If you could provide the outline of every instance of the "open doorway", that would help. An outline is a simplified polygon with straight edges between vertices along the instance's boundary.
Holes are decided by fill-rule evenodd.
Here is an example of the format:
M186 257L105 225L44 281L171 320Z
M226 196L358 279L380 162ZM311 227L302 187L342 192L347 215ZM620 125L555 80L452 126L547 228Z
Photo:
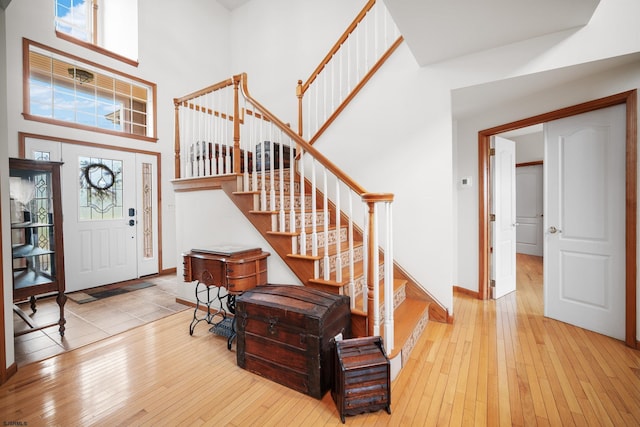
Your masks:
M626 109L626 173L625 195L626 199L625 216L625 273L625 302L625 342L630 346L636 346L636 220L637 191L636 180L637 169L636 164L636 148L637 138L636 131L637 115L636 90L623 93L562 109L481 131L478 135L479 147L479 201L480 205L479 214L479 246L479 296L484 299L489 298L490 252L490 214L489 210L490 154L490 143L492 136L506 132L559 119L573 116L615 105L624 104Z

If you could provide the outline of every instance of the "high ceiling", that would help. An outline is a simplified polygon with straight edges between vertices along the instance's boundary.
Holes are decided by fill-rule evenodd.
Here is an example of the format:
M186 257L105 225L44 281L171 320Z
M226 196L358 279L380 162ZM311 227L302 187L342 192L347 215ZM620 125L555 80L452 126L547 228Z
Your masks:
M455 57L496 47L584 25L588 23L600 0L416 0L384 0L407 44L418 62L422 66Z

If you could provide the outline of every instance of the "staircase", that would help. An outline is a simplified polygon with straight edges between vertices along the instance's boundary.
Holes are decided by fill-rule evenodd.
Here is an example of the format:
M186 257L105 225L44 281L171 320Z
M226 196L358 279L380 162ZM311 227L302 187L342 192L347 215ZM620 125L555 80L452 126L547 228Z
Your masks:
M283 195L278 191L273 195L276 201L275 210L264 210L265 199L261 195L264 187L267 201L273 196L266 190L272 188L269 175L257 174L255 181L253 176L249 177L250 186L243 191L242 178L230 179L226 177L220 179L221 188L268 242L304 285L332 293L351 296L357 300L353 305L358 308L366 286L364 276L363 255L365 251L361 233L356 233L353 244L353 261L348 255L348 225L343 223L338 227L331 218L335 218L335 206L329 204L330 215L323 215L324 197L318 193L313 196L310 194L311 183L304 181L308 187L303 202L299 194L300 177L289 169L283 169L276 172L277 177L287 182L291 181L290 173L294 173L294 184L295 196L291 199L288 185ZM429 316L429 303L416 289L408 290L410 284L406 278L395 278L393 282L394 330L396 345L389 355L392 362L392 372L397 373L407 359L415 342L426 326ZM295 232L272 231L284 220L286 229L289 229L290 216L285 213L285 218L281 218L283 207L288 214L290 205L289 200L294 200L295 218L299 218L301 213L300 208L304 202L306 215L310 216L314 197L318 211L316 224L318 228L324 228L326 217L329 217L328 233L319 233L318 240L319 255L300 255L298 248L305 246L310 254L313 244L313 230L309 228ZM367 336L367 315L363 311L353 308L352 313L352 330L354 336ZM342 277L349 277L347 270L354 269L355 295L351 295L349 280L345 279L340 280L335 267L340 264L344 270ZM385 318L383 287L381 285L378 310L381 321ZM329 279L320 279L314 277L326 277L324 273L325 257L329 258ZM345 249L340 255L343 259L338 261L335 249L336 241ZM285 200L285 206L280 205L281 200ZM307 218L306 223L311 224L311 218ZM384 337L384 331L380 334Z

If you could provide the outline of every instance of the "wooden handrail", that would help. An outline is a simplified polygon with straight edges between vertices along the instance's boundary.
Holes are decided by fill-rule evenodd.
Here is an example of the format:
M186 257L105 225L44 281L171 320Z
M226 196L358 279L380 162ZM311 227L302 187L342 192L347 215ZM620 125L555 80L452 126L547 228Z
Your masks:
M239 80L244 97L260 111L262 115L277 126L294 141L299 146L306 152L310 154L324 166L329 171L348 186L354 192L361 196L368 193L363 187L341 170L326 157L291 129L257 101L250 95L247 86L247 79L246 72L233 77L234 81Z
M215 91L229 86L233 85L234 83L233 79L227 79L215 84L184 96L179 98L174 98L174 104L179 104L185 101L191 100L192 99Z
M310 85L320 73L339 49L342 44L347 40L350 34L354 31L357 26L364 18L368 12L372 9L376 2L376 0L369 0L367 3L351 24L350 24L342 35L312 73L308 80L303 84L300 85L300 95L304 94Z

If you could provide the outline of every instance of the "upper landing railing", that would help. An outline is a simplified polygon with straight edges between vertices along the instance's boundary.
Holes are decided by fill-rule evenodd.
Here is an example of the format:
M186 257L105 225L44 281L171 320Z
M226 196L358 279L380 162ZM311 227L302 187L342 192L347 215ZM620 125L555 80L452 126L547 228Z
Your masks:
M296 93L298 100L298 134L313 144L400 44L404 40L382 1L370 0L305 82L299 79Z
M259 206L253 209L273 214L272 231L291 233L293 245L291 253L303 257L313 257L316 265L313 278L303 278L330 282L345 283L354 308L368 314L368 335L379 335L382 321L387 352L393 350L393 305L392 194L368 192L285 124L249 95L245 73L175 100L175 164L176 178L190 178L229 175L241 176L243 191L259 192ZM377 311L380 284L385 286L384 316ZM365 244L359 246L354 238L361 234ZM354 218L361 218L360 226L354 224ZM384 258L380 256L380 248L384 248Z

